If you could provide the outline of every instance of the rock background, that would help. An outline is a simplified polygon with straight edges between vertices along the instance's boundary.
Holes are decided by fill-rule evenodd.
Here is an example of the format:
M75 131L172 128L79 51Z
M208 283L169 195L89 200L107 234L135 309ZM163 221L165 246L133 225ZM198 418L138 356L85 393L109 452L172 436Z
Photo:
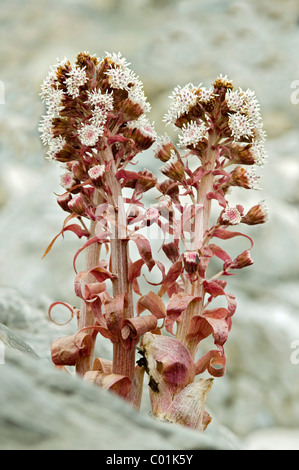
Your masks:
M79 51L86 50L100 57L107 51L122 52L144 83L145 91L152 106L151 118L160 134L166 132L162 120L169 103L168 97L175 86L191 82L208 86L220 73L227 74L237 86L254 89L261 102L265 126L268 136L267 148L269 156L267 165L260 170L262 191L232 195L232 201L242 202L247 207L265 198L270 211L270 221L265 225L246 232L254 237L254 266L230 280L230 291L237 295L239 305L227 347L228 368L226 377L216 382L210 395L209 407L218 424L198 441L192 433L192 446L206 447L225 426L221 442L223 448L238 447L239 443L250 448L299 448L299 366L291 362L292 343L299 339L299 210L299 150L299 106L291 103L292 83L299 78L298 42L299 38L299 6L297 0L108 0L46 0L1 0L0 79L5 88L5 104L0 104L0 261L0 306L1 340L10 352L5 365L0 365L0 402L8 405L0 408L0 448L53 448L57 447L73 448L77 445L75 437L64 441L54 436L54 415L62 424L58 436L72 435L71 426L80 426L81 413L89 417L81 428L88 425L94 430L111 415L110 436L115 430L117 412L123 426L129 426L135 439L127 444L132 447L144 445L137 435L142 426L152 437L149 445L176 448L187 446L189 436L178 442L181 431L166 431L143 415L128 421L129 414L115 401L106 416L100 409L95 420L93 414L97 400L106 407L107 397L76 382L68 406L67 392L72 386L53 371L49 361L49 345L52 338L70 332L75 325L59 328L47 319L47 306L56 299L74 303L73 288L72 253L81 244L69 234L59 241L45 260L40 260L45 248L62 225L63 215L56 205L53 193L59 190L59 168L45 160L37 129L43 106L39 99L40 85L57 57L74 59ZM150 160L150 151L146 160L138 163L158 172L157 161ZM80 407L75 394L90 398L90 406ZM36 360L26 354L26 347L33 349L40 358ZM98 448L96 441L86 439L82 446ZM101 353L110 354L109 346L100 342ZM43 404L50 401L50 409L42 415ZM13 386L23 390L23 394L11 394ZM65 314L57 312L57 321L65 321ZM49 382L39 379L41 373L49 377ZM28 430L29 424L36 427L32 435ZM33 403L38 403L33 420ZM237 437L233 445L230 431ZM41 421L47 422L46 429L41 427ZM11 352L22 348L23 354ZM5 327L11 330L11 339Z

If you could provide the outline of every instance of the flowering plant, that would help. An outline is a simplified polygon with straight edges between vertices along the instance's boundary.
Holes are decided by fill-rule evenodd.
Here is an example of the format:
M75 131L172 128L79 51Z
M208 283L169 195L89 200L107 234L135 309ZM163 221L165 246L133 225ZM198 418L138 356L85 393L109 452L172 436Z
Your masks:
M153 414L165 420L204 430L211 420L204 408L214 377L224 376L226 365L225 346L236 309L236 297L226 291L226 277L253 263L250 253L253 243L250 236L230 228L240 224L254 225L266 222L267 211L263 201L246 211L240 204L233 207L227 202L230 188L256 189L258 179L252 168L265 162L265 139L258 102L253 91L235 90L231 81L220 75L210 89L190 84L175 89L171 97L171 106L164 120L179 129L178 142L179 151L166 134L159 140L153 125L145 116L150 110L142 84L121 54L107 54L102 60L81 52L73 65L66 58L52 69L42 86L42 97L47 107L39 128L43 143L48 146L47 157L64 165L61 184L65 192L57 197L57 202L67 214L61 231L50 244L45 253L49 252L58 236L70 231L86 240L74 256L75 292L81 304L76 308L65 302L54 302L49 309L49 316L56 305L63 304L78 321L78 333L53 340L51 347L52 360L57 367L75 366L76 372L86 380L118 394L138 408L141 403L144 375L148 374L148 383ZM155 157L163 162L161 173L167 178L162 182L149 170L137 171L127 170L135 157L151 147L156 142ZM242 236L248 241L248 248L234 259L214 241ZM95 345L98 333L113 343L113 360L95 357ZM147 282L150 287L142 294L140 277L145 268L151 272L156 267L162 275L159 283ZM161 248L170 263L169 268L153 255L152 242L157 228L162 236ZM210 335L216 347L198 358L198 346ZM148 209L142 201L143 194L150 190L159 192L155 203ZM86 251L86 268L77 273L77 257ZM220 260L221 268L210 274L215 257ZM213 199L220 208L216 216L211 212ZM221 307L210 304L221 297L226 301ZM132 257L131 245L136 247L138 255L136 261ZM206 371L210 377L196 379ZM136 363L136 350L140 356Z

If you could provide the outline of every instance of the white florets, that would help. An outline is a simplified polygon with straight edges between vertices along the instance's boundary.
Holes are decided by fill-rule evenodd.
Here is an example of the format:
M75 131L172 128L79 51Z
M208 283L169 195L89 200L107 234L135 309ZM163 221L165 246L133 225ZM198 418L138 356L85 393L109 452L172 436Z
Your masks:
M236 225L240 223L242 218L242 216L238 209L235 207L236 208L232 208L228 206L224 211L221 216L221 220L224 222L226 222L231 225Z
M101 126L106 123L108 113L113 110L113 103L114 105L113 95L110 93L102 93L99 91L93 90L92 92L88 92L89 97L88 101L93 107L92 112L92 116L90 121L93 125L97 126Z
M175 88L171 96L169 97L172 101L170 108L167 114L165 115L163 120L168 124L173 123L181 116L189 111L192 106L195 106L199 98L196 92L198 90L193 84L189 83L182 88L179 86Z
M191 146L196 147L197 144L205 138L207 137L207 129L205 124L203 123L197 123L192 121L186 125L183 126L181 134L177 137L179 137L179 145L180 147L184 147Z
M43 116L39 126L37 130L41 133L40 137L42 141L43 145L48 145L49 143L53 138L52 125L53 127L52 120L52 116L48 114L47 114Z
M63 188L67 190L67 191L72 189L72 188L76 183L76 181L72 173L70 172L66 172L60 176L60 183Z
M227 104L230 111L237 112L242 112L244 103L244 98L240 93L239 91L233 91L229 89L226 93L226 95L225 99Z
M256 173L254 167L248 167L250 168L246 169L246 175L250 188L254 190L259 190L261 189L258 184L258 182L260 178Z
M157 134L154 128L154 123L150 123L148 119L143 116L142 116L136 120L128 122L126 126L130 129L136 129L140 131L144 136L149 137L156 141L157 137Z
M253 127L254 127L252 123L247 116L244 115L239 112L236 113L229 116L229 127L231 131L235 141L239 141L241 138L246 137L252 137L253 133Z
M110 93L101 93L103 92L96 90L91 91L93 92L88 92L88 96L89 96L88 102L93 106L98 107L104 111L102 112L108 112L113 110L113 95Z
M91 168L88 172L89 175L91 179L97 179L103 177L104 174L106 169L105 164L100 164L102 165L97 165Z
M74 66L70 72L67 75L65 82L67 89L68 94L73 98L75 98L79 96L80 92L80 87L84 85L87 82L88 78L87 76L84 68L76 67Z
M47 158L51 160L53 160L58 153L63 149L66 144L66 142L64 138L60 136L54 138L49 141L49 148L47 154Z
M109 68L107 72L105 72L108 78L109 83L112 88L124 90L128 92L128 97L134 104L138 104L142 108L143 112L150 112L150 106L144 93L143 89L143 85L138 76L127 66L131 65L119 54L108 54L106 58L108 58L111 63Z
M103 127L97 126L93 124L83 124L79 130L78 132L78 136L80 141L83 145L91 147L95 146L100 136L103 135L103 131L104 131Z
M207 90L204 86L202 89L201 87L200 100L200 101L206 104L215 96L212 88L208 89Z
M263 166L266 160L266 151L264 146L262 142L260 141L256 141L258 142L254 142L251 148L251 150L253 157L255 161L255 164L259 166Z

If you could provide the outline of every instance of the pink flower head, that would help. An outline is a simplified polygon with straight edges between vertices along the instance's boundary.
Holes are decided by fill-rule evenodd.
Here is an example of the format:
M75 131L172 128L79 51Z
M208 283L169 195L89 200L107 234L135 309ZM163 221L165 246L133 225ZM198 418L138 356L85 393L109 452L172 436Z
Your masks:
M72 187L76 185L78 183L74 176L72 172L66 172L62 174L60 178L61 178L61 186L68 191L72 189Z
M242 215L237 207L230 207L228 206L222 213L220 217L220 223L224 225L236 225L240 223L242 219Z
M97 165L91 168L88 172L88 174L93 183L97 186L102 186L103 178L106 168L105 164L100 164L102 165Z
M99 126L95 126L94 124L83 124L79 130L78 133L79 139L82 144L86 146L92 147L95 146L100 136L103 135L103 131L104 131L103 127Z

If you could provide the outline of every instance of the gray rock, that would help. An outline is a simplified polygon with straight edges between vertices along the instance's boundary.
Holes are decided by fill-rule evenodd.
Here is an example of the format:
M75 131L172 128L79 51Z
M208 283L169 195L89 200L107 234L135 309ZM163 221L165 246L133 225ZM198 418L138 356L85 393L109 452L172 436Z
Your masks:
M5 326L0 323L0 342L2 342L5 348L7 347L9 348L16 349L20 351L30 355L34 357L38 357L36 353L22 338L17 335L11 330Z
M70 234L57 241L49 255L42 261L41 257L50 240L60 231L64 218L52 193L60 191L59 178L60 168L45 161L37 130L39 119L44 110L39 98L40 85L57 56L74 58L82 48L101 56L107 51L121 51L144 82L146 93L152 105L151 119L155 121L157 131L162 135L166 130L175 137L176 133L163 125L162 118L169 105L168 97L175 86L191 82L208 86L219 73L228 74L237 86L254 88L260 101L268 138L269 163L258 173L262 175L261 192L233 192L231 201L248 207L265 198L271 213L267 226L247 228L255 243L252 255L256 264L229 281L229 291L236 294L239 306L226 350L228 357L227 377L216 382L211 393L209 403L214 415L235 432L243 436L255 429L271 426L299 426L297 368L290 363L290 343L298 337L298 269L299 261L298 228L299 177L298 164L298 133L299 105L291 104L292 82L299 79L297 44L299 36L298 22L299 8L297 0L253 0L249 2L234 0L113 0L63 0L41 1L1 0L2 31L0 80L5 84L5 105L0 104L1 129L0 226L0 321L34 349L49 366L49 344L55 337L73 332L76 328L74 322L60 328L48 320L47 308L55 299L77 304L73 291L74 273L72 267L72 256L81 243ZM151 159L151 152L140 163L158 174L160 164ZM106 341L99 341L99 355L109 357L110 351ZM230 248L237 253L245 246L234 242ZM65 322L65 313L55 312L55 320Z
M19 351L8 349L5 364L0 366L1 387L0 392L1 407L0 412L0 450L90 450L155 449L178 450L182 449L229 450L241 449L242 445L229 431L217 426L211 427L209 432L201 433L161 422L153 418L134 411L130 406L114 395L64 372L58 371L42 360L29 358Z

